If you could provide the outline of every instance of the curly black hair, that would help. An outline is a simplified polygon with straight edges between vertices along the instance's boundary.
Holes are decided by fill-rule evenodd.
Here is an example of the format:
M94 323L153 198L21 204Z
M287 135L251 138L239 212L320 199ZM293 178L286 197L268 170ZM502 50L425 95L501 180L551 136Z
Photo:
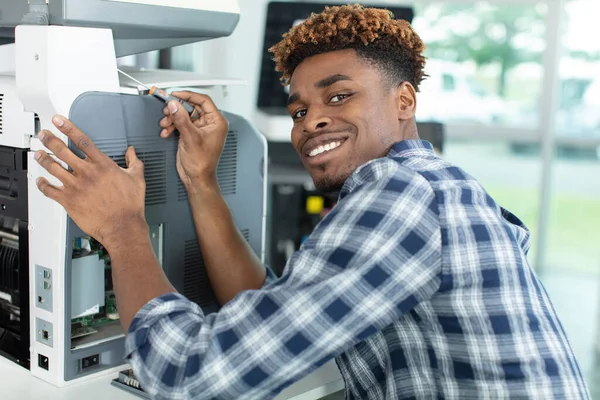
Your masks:
M354 49L361 58L379 68L389 84L397 85L405 81L410 82L418 92L420 84L425 77L424 70L426 58L422 54L426 47L407 21L394 19L393 15L389 10L374 8L366 8L358 4L326 7L322 13L312 15L302 23L293 27L283 35L283 39L269 49L276 64L275 70L283 73L281 78L282 84L288 85L295 68L305 59L318 54L347 49Z

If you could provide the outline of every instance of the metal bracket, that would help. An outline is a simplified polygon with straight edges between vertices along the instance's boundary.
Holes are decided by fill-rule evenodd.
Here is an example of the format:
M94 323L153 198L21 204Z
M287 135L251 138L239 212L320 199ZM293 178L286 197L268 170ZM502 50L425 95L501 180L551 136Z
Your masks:
M48 6L49 0L28 0L29 6L29 12L23 16L21 22L28 25L49 25L49 19L50 19Z

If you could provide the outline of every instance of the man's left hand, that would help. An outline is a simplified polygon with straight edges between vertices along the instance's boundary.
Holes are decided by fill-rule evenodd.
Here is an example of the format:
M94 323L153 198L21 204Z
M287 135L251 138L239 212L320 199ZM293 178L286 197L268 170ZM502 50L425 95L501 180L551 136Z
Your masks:
M72 152L63 142L46 129L40 132L39 137L43 144L59 159L63 161L70 167L71 171L64 168L44 151L38 151L35 156L39 164L61 182L64 186L53 186L45 178L38 178L37 186L44 195L56 201L64 207L67 213L81 229L104 245L109 252L115 247L121 246L130 239L132 233L145 233L148 227L144 216L145 184L143 163L136 157L133 147L128 147L126 154L127 168L121 168L105 154L99 150L89 138L67 119L57 115L53 120L54 125L82 150L85 155L84 160Z

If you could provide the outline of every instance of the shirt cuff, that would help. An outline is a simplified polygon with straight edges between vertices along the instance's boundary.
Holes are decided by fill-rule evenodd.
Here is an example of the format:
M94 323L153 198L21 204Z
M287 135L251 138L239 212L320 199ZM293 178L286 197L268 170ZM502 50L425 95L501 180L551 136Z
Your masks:
M144 305L137 313L131 323L125 341L125 359L129 360L134 352L138 351L138 349L146 344L149 330L157 325L158 321L175 313L190 313L195 314L202 318L204 317L204 313L200 307L179 293L167 293L153 299Z

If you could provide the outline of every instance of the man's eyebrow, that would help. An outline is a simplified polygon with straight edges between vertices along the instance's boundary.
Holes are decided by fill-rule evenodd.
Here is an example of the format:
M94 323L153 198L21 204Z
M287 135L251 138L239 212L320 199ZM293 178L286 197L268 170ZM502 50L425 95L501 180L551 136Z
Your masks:
M339 81L346 80L352 80L350 77L342 74L334 74L318 81L313 85L317 88L325 88ZM288 106L293 103L299 100L299 93L294 93L289 96L287 103Z
M339 81L346 80L352 80L350 77L342 74L334 74L319 81L315 83L315 87L318 88L325 88Z
M299 96L300 97L298 93L294 93L290 95L287 101L287 104L288 106L293 103L299 100Z

